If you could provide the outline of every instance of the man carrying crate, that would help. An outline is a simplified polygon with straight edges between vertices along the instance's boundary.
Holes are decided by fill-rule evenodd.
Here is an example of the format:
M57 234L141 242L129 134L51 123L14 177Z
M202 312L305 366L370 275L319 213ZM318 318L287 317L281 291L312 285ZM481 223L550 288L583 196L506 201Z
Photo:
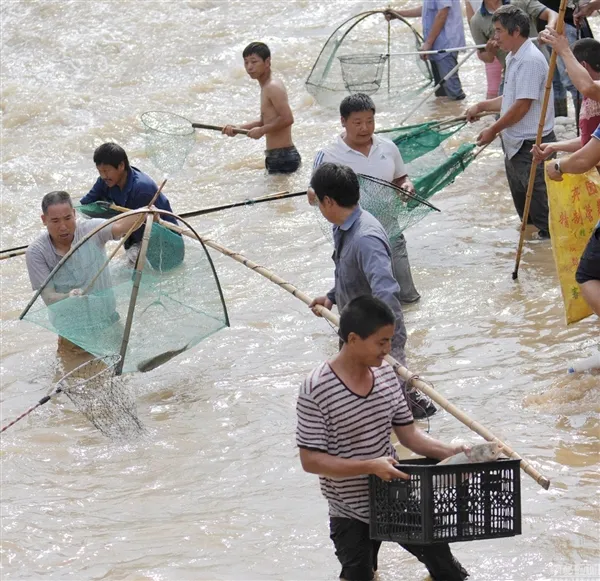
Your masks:
M369 494L368 475L373 474L386 481L409 476L393 467L399 461L390 439L392 428L402 445L416 453L433 458L443 459L462 451L464 447L448 445L430 437L416 427L393 368L383 358L390 353L396 317L387 305L375 297L361 296L350 301L341 313L339 335L343 342L342 350L329 361L321 364L305 379L297 400L297 443L303 470L320 476L321 491L329 503L330 535L342 568L339 578L349 581L371 581L377 568L377 557L381 542L369 538ZM469 575L453 556L447 543L432 545L400 545L425 564L434 581L462 581Z

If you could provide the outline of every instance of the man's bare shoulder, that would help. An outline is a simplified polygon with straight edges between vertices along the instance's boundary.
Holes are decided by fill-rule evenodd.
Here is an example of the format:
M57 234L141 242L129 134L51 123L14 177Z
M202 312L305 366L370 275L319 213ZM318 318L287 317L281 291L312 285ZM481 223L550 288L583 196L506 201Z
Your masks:
M264 86L263 89L264 94L269 95L279 95L283 94L287 95L286 89L283 83L280 79L272 77Z

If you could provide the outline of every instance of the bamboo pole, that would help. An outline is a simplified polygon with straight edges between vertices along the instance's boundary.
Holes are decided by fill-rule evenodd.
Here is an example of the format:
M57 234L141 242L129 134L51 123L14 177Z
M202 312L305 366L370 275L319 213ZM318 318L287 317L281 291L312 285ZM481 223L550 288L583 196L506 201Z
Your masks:
M517 279L524 242L524 235L527 224L532 197L537 168L536 162L532 159L521 226L519 242L515 262L515 266L512 275L513 280ZM540 145L542 141L546 114L548 106L557 57L557 53L554 49L551 56L540 117L536 139L536 146ZM556 26L557 33L562 34L564 26L564 20L567 4L567 0L561 0L558 19Z
M511 458L520 460L522 470L536 481L543 488L548 489L551 481L535 469L528 461L524 459L486 428L472 419L442 396L430 385L426 383L389 355L385 358L393 367L397 375L417 388L470 429L478 434L488 441L500 444L504 453ZM200 240L207 246L233 259L268 279L308 305L312 303L312 298L267 269L253 262L242 255L223 246L205 237L199 236ZM317 305L317 309L322 316L333 324L339 327L339 317L327 309ZM170 223L158 220L164 227L195 239L193 235L185 230Z
M457 72L462 65L478 50L472 48L462 60L458 62L456 66L444 76L438 84L434 86L425 98L420 101L400 122L400 126L407 120L425 104L446 81L448 79Z
M140 250L137 261L135 271L135 276L125 326L124 333L120 350L120 360L115 369L115 375L121 375L129 340L138 293L146 258L147 251L154 218L154 214L147 214L145 228Z
M391 90L391 59L389 58L391 51L391 22L389 19L387 22L387 51L388 55L387 64L387 81L388 95Z
M219 126L207 124L197 123L192 123L192 127L195 128L205 129L217 131L222 131L224 128L224 126ZM248 134L249 130L244 129L236 127L233 127L233 132L236 134L244 134L244 135Z

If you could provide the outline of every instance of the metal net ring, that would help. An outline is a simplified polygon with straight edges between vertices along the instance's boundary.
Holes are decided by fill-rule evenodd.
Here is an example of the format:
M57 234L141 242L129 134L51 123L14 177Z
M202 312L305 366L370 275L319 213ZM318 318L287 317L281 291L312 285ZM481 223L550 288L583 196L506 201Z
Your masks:
M190 121L184 117L173 113L164 111L147 111L141 115L141 120L147 130L167 135L184 137L194 133L194 129Z

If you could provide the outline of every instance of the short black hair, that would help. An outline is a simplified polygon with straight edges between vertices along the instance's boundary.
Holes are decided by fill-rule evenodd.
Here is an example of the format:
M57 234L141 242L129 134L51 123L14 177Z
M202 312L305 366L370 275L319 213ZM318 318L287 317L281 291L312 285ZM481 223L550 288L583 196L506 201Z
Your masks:
M243 58L248 57L252 55L256 55L264 61L272 56L269 47L265 43L259 42L252 42L244 49L242 54Z
M48 193L43 197L41 206L43 214L46 215L49 207L55 205L63 204L67 204L73 209L72 201L69 194L65 191L53 191Z
M127 155L124 149L116 143L108 142L101 145L94 151L93 160L95 165L109 165L117 169L121 162L125 164L125 169L129 170L130 167Z
M355 112L372 111L374 115L376 111L375 105L371 97L363 93L355 93L357 94L352 94L344 98L340 104L340 116L347 120L351 113Z
M364 340L382 328L389 325L395 325L395 316L392 310L384 302L379 299L369 295L364 295L355 298L348 303L342 311L340 316L339 335L343 342L347 342L350 333L355 333Z
M529 16L522 10L516 6L508 4L502 6L495 11L492 16L492 23L500 22L503 28L511 35L518 29L521 37L528 38L530 33L530 23Z
M572 45L571 49L575 57L580 63L585 62L596 72L600 72L600 41L590 38L585 38L577 41Z
M341 164L331 163L324 163L318 167L312 176L310 184L321 203L326 196L331 198L341 207L349 208L358 204L360 196L360 188L358 179L354 171L349 167Z

